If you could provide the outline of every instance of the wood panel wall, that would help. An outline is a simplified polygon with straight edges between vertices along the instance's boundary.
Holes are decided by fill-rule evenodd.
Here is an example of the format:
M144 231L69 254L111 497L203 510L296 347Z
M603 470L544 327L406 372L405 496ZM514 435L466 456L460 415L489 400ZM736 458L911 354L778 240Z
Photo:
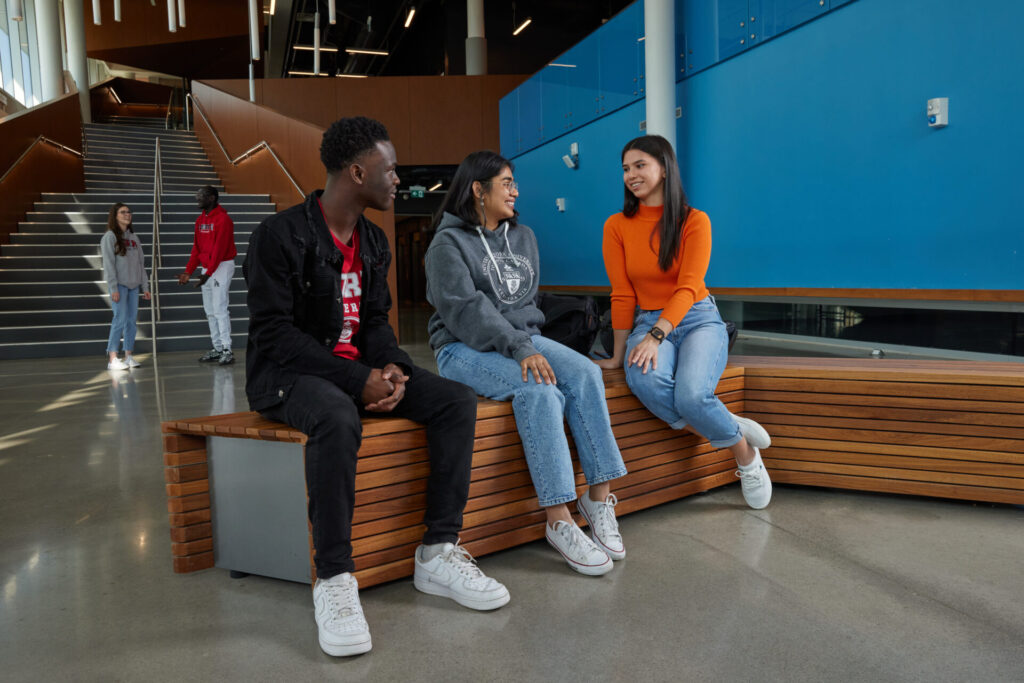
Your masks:
M387 127L397 152L400 165L458 164L467 154L480 149L499 150L498 103L501 97L519 85L527 76L492 75L486 76L389 77L359 79L339 78L261 79L256 82L256 102L288 116L306 121L324 129L340 117L360 115L380 120ZM248 80L206 80L206 85L248 100Z
M9 243L9 234L17 230L17 225L40 197L41 192L84 192L84 166L81 158L47 144L38 144L0 184L0 244ZM52 101L0 119L0 177L4 174L31 145L40 134L82 152L81 114L77 90Z
M201 82L194 82L192 95L210 120L212 131L199 114L194 115L195 132L223 183L228 193L269 194L280 210L301 202L306 194L323 187L326 173L318 155L324 129L211 87ZM303 191L301 195L268 152L264 149L233 166L214 140L215 131L228 155L233 159L265 140ZM393 210L386 212L368 210L366 216L383 229L393 247L395 239ZM395 264L394 258L387 278L392 301L397 302ZM390 315L391 326L398 332L397 308L393 305Z

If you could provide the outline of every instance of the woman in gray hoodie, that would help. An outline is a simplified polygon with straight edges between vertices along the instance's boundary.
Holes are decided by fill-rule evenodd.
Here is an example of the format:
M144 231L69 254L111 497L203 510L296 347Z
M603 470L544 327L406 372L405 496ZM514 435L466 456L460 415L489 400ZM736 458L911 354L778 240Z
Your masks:
M112 303L113 317L107 347L109 370L125 370L141 365L132 355L135 338L139 293L147 300L151 299L141 244L132 229L132 213L129 207L122 203L116 203L108 211L107 230L100 241L104 277ZM123 335L124 361L118 358L118 349Z
M467 384L479 394L495 400L511 401L531 478L547 517L546 538L576 572L597 576L612 570L612 560L626 557L614 510L617 500L610 490L610 481L627 473L611 429L600 368L583 355L539 334L544 315L535 304L539 277L539 259L536 238L530 228L517 222L515 203L518 193L510 162L494 152L482 151L470 154L458 168L435 224L436 233L426 253L427 298L436 309L427 326L441 376ZM577 508L590 525L592 540L576 525L566 504L576 499L575 479L563 421L567 419L589 489L577 502Z

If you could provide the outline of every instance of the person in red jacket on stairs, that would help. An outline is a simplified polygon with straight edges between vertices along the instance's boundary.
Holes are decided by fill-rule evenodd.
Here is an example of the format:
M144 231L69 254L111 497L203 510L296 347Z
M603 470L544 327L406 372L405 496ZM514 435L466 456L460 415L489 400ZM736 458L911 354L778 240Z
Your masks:
M219 193L215 187L206 186L197 190L196 201L202 212L195 222L194 241L189 262L177 279L181 285L188 283L193 272L201 265L202 271L197 284L201 289L204 310L207 316L213 347L199 358L199 362L216 362L223 366L234 362L229 311L229 289L235 266L234 259L237 254L234 237L233 222L223 207L219 205Z

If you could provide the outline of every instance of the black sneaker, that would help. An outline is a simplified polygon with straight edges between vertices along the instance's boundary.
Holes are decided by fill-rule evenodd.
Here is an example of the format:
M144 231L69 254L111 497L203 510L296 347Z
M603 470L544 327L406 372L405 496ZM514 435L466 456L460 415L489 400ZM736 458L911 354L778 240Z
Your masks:
M229 349L225 349L220 353L218 363L223 366L228 365L234 363L234 357L232 351Z
M222 355L222 351L215 348L210 350L198 359L199 362L207 363L218 362Z

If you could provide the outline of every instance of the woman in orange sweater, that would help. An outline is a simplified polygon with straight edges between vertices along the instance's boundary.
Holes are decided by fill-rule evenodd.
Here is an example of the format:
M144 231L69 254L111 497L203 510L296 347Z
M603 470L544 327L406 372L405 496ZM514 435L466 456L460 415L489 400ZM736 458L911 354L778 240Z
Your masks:
M664 137L649 134L632 140L623 148L622 163L625 194L623 211L608 218L604 226L603 255L612 290L611 303L614 348L612 357L597 363L608 370L624 366L628 385L649 410L676 430L688 426L719 448L729 448L736 459L744 497L749 506L758 510L769 504L772 488L758 449L771 445L768 433L754 421L731 414L714 393L728 357L727 331L704 281L711 254L711 229L708 215L689 206L681 184L675 152Z

